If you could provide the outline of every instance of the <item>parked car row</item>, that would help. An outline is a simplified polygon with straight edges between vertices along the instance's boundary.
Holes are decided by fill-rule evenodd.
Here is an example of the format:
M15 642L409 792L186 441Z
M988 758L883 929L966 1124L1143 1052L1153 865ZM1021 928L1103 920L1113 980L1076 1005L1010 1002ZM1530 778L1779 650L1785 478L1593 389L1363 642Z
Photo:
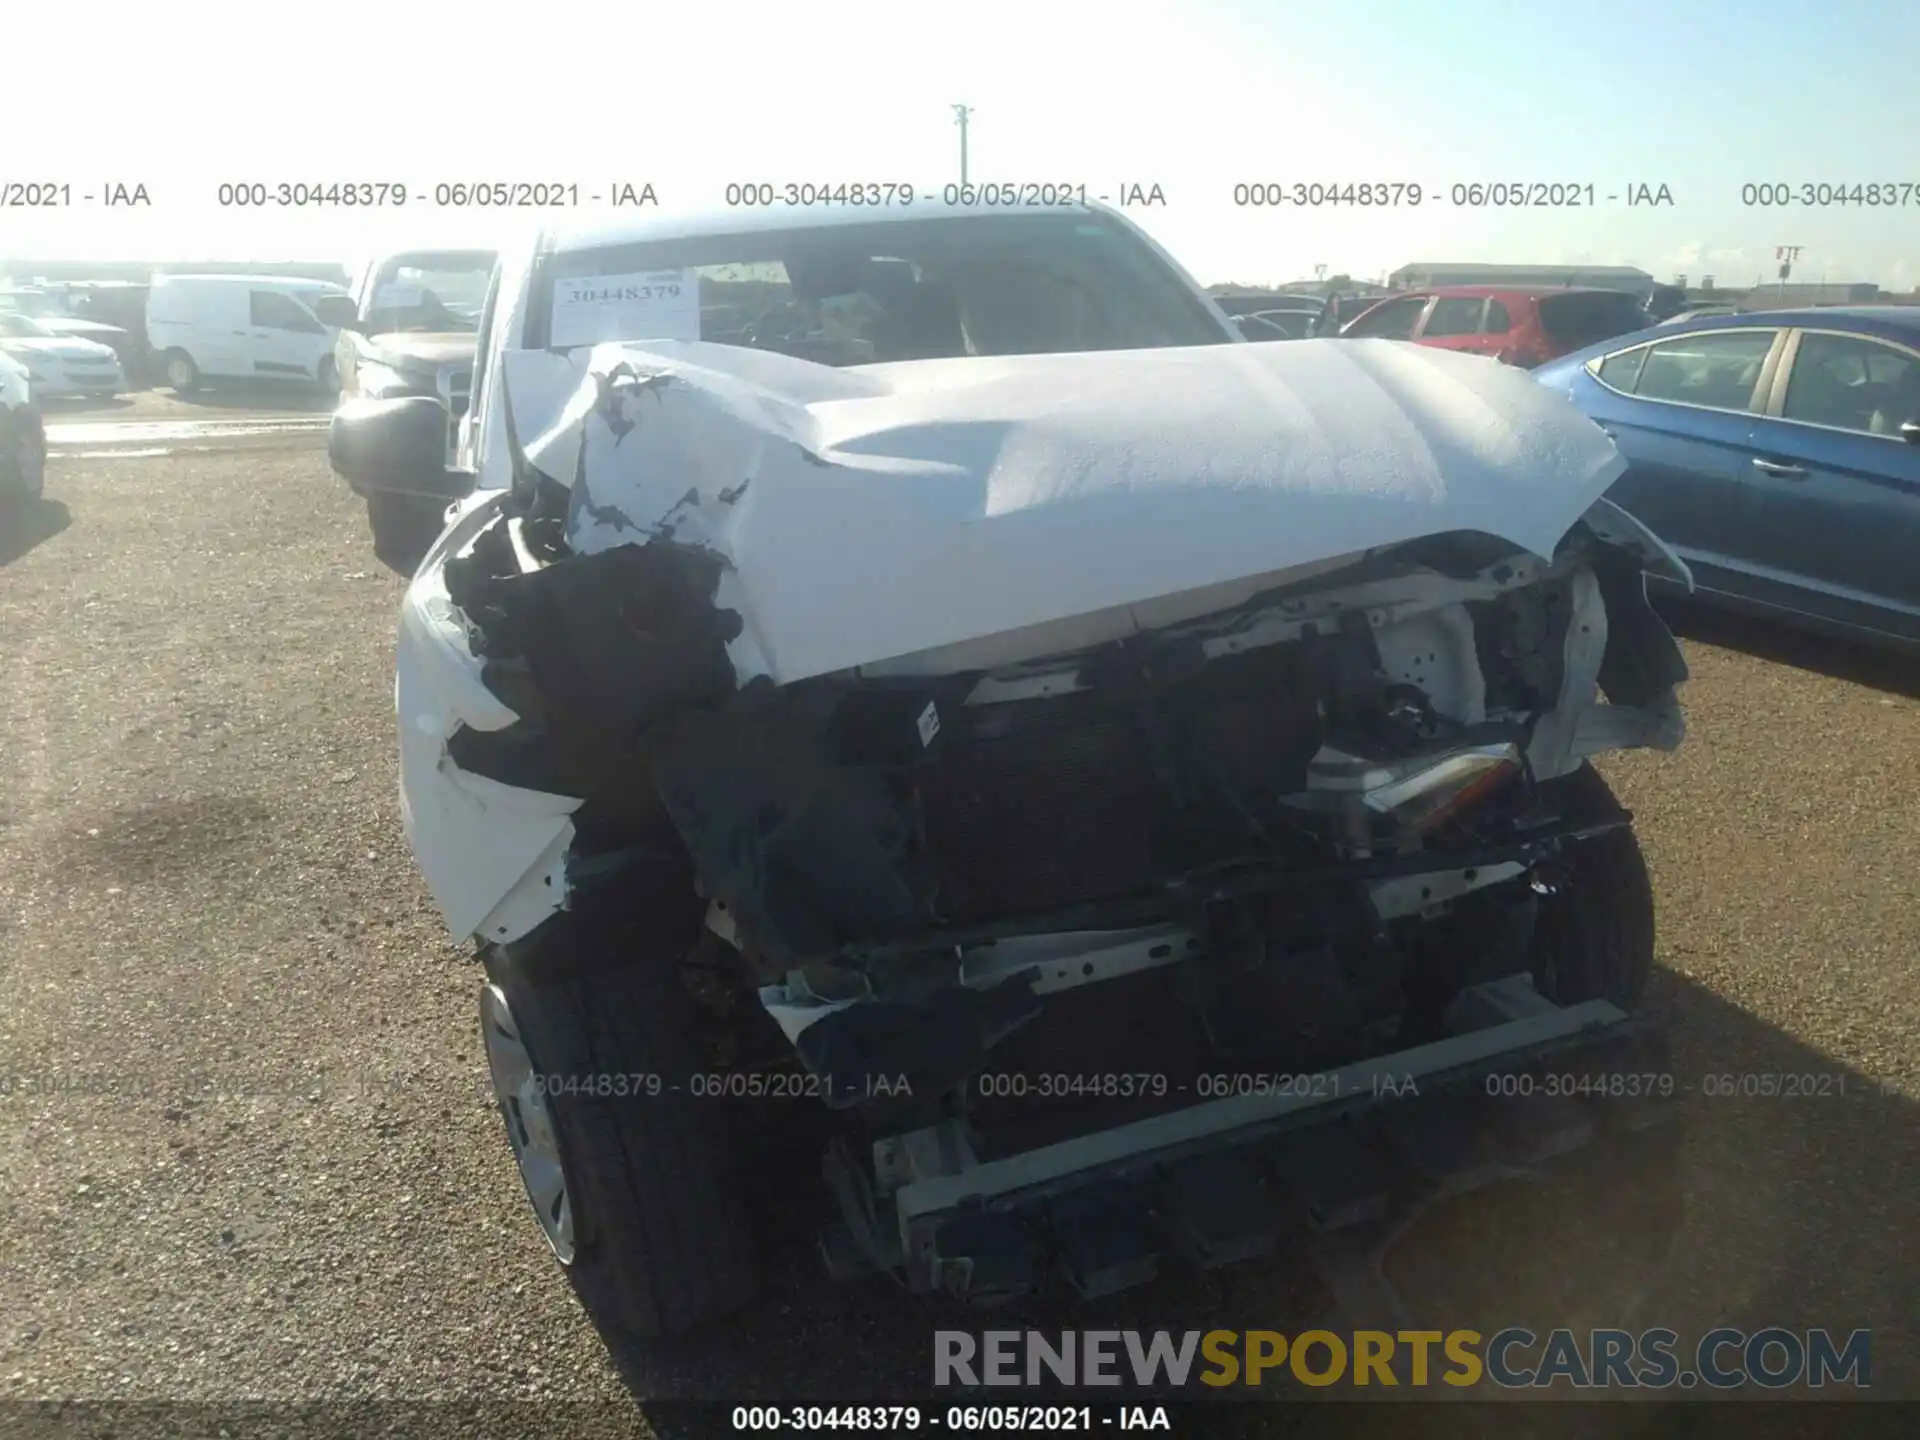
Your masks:
M33 318L49 333L64 338L78 338L106 346L114 354L129 378L136 374L144 342L142 332L102 313L89 313L76 306L74 287L32 286L0 287L0 314Z
M345 288L328 282L279 276L160 274L148 284L84 282L0 288L0 347L29 366L36 397L105 397L159 383L185 394L208 384L286 382L338 393L337 327L318 318L314 306L326 296L346 296Z

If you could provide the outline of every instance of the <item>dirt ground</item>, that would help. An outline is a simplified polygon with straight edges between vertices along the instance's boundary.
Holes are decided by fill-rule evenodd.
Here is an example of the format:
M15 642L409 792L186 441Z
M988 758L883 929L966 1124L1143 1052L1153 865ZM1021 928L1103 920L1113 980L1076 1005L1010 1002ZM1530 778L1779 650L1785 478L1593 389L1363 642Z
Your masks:
M290 384L234 384L207 386L187 394L178 394L165 387L135 391L105 400L58 396L45 402L47 423L54 428L67 423L94 424L113 421L165 422L209 418L296 416L325 416L337 402L312 387Z
M921 1397L929 1384L934 1327L1298 1328L1331 1320L1328 1295L1288 1259L1211 1275L1183 1275L1080 1309L1055 1301L992 1320L872 1284L829 1286L797 1218L811 1166L768 1179L766 1295L741 1321L696 1340L613 1356L594 1334L532 1223L485 1087L475 1022L476 972L426 899L399 829L391 706L396 579L372 558L364 521L311 438L223 453L53 459L44 506L8 520L0 558L0 1073L14 1078L0 1108L0 1399L638 1401ZM1689 619L1688 743L1676 754L1618 757L1606 770L1638 821L1658 892L1661 960L1651 1004L1671 1022L1689 1124L1680 1163L1686 1218L1670 1260L1633 1273L1562 1192L1503 1195L1441 1214L1406 1242L1394 1268L1411 1305L1438 1326L1666 1325L1690 1337L1714 1326L1873 1329L1874 1394L1920 1397L1920 1209L1920 902L1920 668L1822 643L1771 640L1763 627ZM1820 1098L1718 1098L1707 1076L1836 1076Z

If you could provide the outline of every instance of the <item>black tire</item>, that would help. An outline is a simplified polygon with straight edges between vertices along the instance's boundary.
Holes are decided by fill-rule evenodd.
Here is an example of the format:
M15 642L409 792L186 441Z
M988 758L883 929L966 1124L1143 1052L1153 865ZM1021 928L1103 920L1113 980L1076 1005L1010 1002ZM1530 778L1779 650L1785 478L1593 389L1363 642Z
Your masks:
M1639 844L1630 827L1622 827L1570 845L1562 857L1556 893L1540 900L1532 946L1535 986L1542 995L1563 1006L1603 998L1630 1013L1636 1006L1650 974L1654 956L1655 920L1652 885ZM1621 808L1603 778L1589 765L1549 784L1548 797L1552 807L1568 819L1592 821L1617 813Z
M567 1273L590 1316L604 1335L651 1339L686 1332L736 1311L752 1298L758 1283L751 1233L719 1104L691 1093L689 1078L698 1069L691 999L672 968L648 960L594 973L553 973L534 979L496 953L487 968L507 997L536 1073L550 1077L660 1076L659 1095L600 1096L550 1082L548 1103L560 1144L573 1211L574 1253Z
M30 404L15 411L0 413L0 499L30 505L38 502L43 496L46 461L46 444L44 428L38 410Z
M162 375L171 389L180 394L192 393L201 386L201 374L196 363L186 351L176 348L168 351L161 357Z
M396 572L409 576L415 572L443 528L445 503L389 492L376 492L366 496L368 519L377 558Z

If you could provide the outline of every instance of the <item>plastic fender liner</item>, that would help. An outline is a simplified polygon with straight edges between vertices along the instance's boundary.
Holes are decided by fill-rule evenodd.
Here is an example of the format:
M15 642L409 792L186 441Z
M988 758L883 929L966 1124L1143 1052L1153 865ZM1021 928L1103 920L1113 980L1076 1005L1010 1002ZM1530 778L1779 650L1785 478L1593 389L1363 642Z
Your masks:
M525 719L498 732L460 731L448 745L461 768L510 784L586 797L630 762L639 733L677 710L710 708L734 692L736 676L725 647L740 632L739 616L712 604L723 560L705 550L659 542L565 559L527 574L495 578L467 612L485 644L484 681L503 701L522 709Z

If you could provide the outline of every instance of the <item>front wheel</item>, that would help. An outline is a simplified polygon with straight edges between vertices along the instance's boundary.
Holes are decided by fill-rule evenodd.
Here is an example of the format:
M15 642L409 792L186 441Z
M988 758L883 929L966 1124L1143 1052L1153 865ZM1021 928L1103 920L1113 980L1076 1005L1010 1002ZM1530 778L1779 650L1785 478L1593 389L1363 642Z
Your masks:
M1536 989L1560 1006L1602 998L1631 1013L1637 1004L1650 974L1654 953L1655 923L1652 884L1636 837L1630 827L1620 827L1569 845L1562 857L1553 894L1541 898L1534 930L1533 967ZM1605 780L1590 765L1548 784L1551 798L1564 818L1576 821L1598 821L1621 810Z
M643 961L615 968L531 978L496 956L480 1008L490 1076L529 1201L554 1254L602 1333L652 1338L685 1332L732 1312L752 1298L757 1282L747 1216L734 1179L731 1157L713 1102L693 1095L690 1001L675 972Z
M37 410L29 405L8 413L0 413L0 496L30 503L39 501L43 496L46 459L46 444L44 428Z

